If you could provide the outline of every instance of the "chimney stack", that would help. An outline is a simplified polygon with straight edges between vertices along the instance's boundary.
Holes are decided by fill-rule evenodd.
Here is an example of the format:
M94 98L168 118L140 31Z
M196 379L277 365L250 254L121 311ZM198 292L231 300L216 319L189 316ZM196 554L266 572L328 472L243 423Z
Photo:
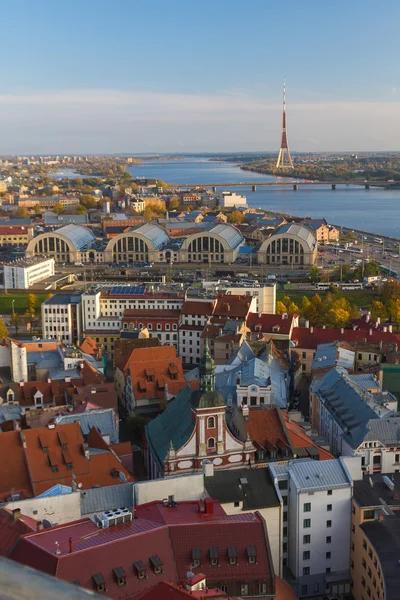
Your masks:
M40 531L44 529L44 526L42 521L38 521L37 524L37 528L36 526L37 531Z
M15 522L20 518L21 514L21 509L19 508L15 508L17 509L13 509L12 512L14 522Z
M344 334L344 328L341 328L341 334Z
M388 332L392 333L392 329L393 329L391 324L390 326L389 324L388 328Z
M73 551L73 542L72 537L69 537L69 553L72 553Z
M371 327L369 330L369 335L371 336L373 331Z

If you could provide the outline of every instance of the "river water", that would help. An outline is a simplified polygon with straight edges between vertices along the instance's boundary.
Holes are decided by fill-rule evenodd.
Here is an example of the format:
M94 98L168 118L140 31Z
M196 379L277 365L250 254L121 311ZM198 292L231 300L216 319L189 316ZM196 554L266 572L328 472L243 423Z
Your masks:
M248 206L299 216L325 217L329 223L389 236L400 237L400 190L387 190L380 188L365 189L357 186L338 186L334 192L329 185L301 185L298 191L294 191L291 186L259 187L255 193L246 185L231 188L234 192L247 196ZM129 167L129 172L135 177L154 178L183 186L190 184L229 183L244 183L253 181L280 181L275 177L241 170L239 166L233 163L215 162L205 158L186 158L177 160L149 160L137 166Z

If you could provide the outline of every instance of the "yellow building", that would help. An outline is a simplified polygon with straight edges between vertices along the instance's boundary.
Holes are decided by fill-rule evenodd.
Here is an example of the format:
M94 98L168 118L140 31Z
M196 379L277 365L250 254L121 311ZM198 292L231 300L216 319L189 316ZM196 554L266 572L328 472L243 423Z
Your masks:
M2 225L0 227L0 246L10 245L13 246L26 246L33 237L33 227L30 226Z
M354 481L354 493L352 504L351 559L350 566L353 600L397 600L400 596L400 568L399 563L400 541L400 473L396 473L385 476L380 475L370 475L359 481Z

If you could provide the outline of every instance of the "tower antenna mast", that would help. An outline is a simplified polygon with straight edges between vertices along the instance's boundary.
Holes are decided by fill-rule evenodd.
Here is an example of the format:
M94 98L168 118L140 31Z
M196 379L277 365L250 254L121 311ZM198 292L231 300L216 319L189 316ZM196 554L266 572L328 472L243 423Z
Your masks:
M287 134L286 117L286 82L284 79L283 94L283 105L282 128L281 141L280 148L276 165L276 168L280 168L282 169L289 168L293 169L294 167L290 152Z

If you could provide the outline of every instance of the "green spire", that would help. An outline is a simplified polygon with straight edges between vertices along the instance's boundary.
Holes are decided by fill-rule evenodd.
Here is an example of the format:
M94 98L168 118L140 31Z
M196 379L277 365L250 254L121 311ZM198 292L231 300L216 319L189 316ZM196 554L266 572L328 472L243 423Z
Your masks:
M203 356L200 362L200 389L202 392L215 391L215 364L209 350L208 338L205 339Z

